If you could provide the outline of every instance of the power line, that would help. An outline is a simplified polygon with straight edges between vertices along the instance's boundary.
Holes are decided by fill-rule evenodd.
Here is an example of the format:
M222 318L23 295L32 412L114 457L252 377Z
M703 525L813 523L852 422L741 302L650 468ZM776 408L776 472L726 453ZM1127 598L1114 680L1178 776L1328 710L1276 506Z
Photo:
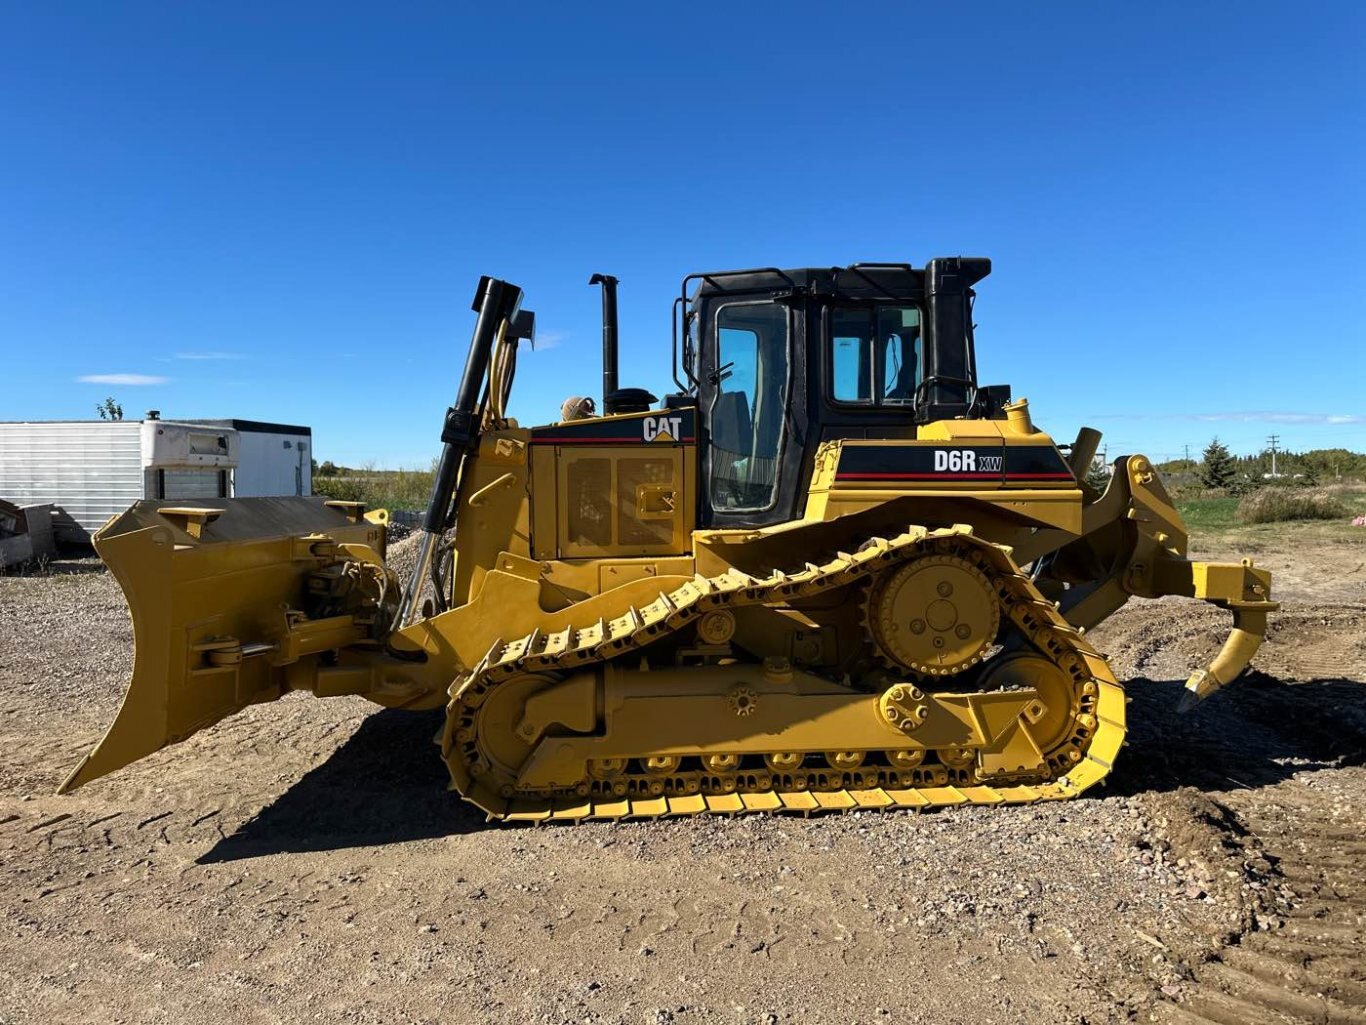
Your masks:
M1277 466L1276 459L1279 441L1279 435L1269 435L1267 440L1271 451L1272 461L1271 474L1273 478L1277 476Z

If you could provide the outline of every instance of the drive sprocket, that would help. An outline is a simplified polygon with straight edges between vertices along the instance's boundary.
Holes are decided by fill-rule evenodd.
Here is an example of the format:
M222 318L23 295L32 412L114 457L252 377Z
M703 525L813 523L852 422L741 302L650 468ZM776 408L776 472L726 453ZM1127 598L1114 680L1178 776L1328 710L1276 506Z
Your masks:
M891 667L898 667L930 677L956 674L979 662L996 637L1000 622L1000 603L986 575L968 559L947 553L918 558L876 580L869 591L867 627L879 655Z

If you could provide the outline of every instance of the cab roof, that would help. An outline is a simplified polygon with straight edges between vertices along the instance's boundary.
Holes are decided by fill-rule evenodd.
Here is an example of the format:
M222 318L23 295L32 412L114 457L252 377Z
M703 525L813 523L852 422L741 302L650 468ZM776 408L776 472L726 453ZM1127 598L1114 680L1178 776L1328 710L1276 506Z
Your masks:
M702 297L743 293L761 293L778 295L803 294L828 295L841 298L872 300L879 298L901 300L920 300L924 298L928 268L919 269L905 263L856 263L846 267L766 268L707 272L690 275L684 279L682 294L691 303ZM970 287L990 273L990 261L982 258L958 258L953 261L930 261L956 264L956 268L969 279L963 283Z

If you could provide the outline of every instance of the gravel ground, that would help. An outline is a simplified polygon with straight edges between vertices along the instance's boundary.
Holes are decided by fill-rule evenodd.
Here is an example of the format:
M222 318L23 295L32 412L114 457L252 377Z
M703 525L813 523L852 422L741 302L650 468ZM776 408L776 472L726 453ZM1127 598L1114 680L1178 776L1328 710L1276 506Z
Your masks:
M27 1022L811 1022L1033 1023L1366 1021L1366 810L1366 578L1358 545L1259 557L1295 564L1259 670L1186 717L1175 716L1175 699L1190 664L1213 653L1227 614L1175 599L1129 606L1093 634L1132 692L1130 741L1107 788L1067 805L901 814L682 820L537 828L489 827L449 792L431 739L440 715L376 712L362 700L293 698L244 713L64 799L51 792L112 717L131 664L131 635L119 589L94 560L59 562L55 576L0 578L0 999L0 1025Z

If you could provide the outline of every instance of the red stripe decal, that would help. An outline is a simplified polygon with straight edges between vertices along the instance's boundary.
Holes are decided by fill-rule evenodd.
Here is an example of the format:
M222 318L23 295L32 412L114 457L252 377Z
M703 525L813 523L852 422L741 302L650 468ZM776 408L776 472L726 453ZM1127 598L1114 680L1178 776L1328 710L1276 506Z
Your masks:
M866 473L848 472L836 474L836 480L960 480L967 481L1003 479L1000 473L969 473L961 472L934 473L870 472ZM1008 473L1004 479L1044 479L1069 480L1074 479L1070 473L1059 472L1049 473Z
M529 440L531 444L575 445L582 444L608 443L622 445L644 446L655 444L665 445L670 444L686 444L695 443L695 438L687 437L670 441L663 441L647 442L642 438L633 436L617 438L590 437L576 438L533 437Z

